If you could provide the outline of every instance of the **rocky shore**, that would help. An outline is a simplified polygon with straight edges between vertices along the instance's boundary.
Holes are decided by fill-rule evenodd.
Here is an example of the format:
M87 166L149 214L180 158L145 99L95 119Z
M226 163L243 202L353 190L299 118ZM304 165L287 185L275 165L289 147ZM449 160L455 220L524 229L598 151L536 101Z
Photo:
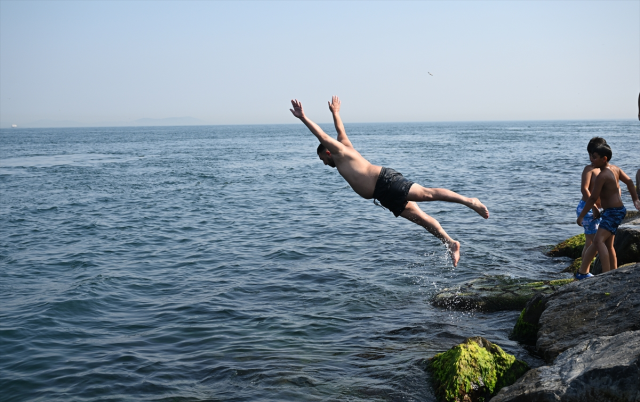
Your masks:
M535 346L538 353L549 365L531 370L515 383L502 389L491 401L495 402L524 401L640 401L640 263L634 263L597 276L588 280L576 281L537 301L543 306L539 321L530 323L538 328Z
M526 371L520 361L502 356L500 347L482 338L469 338L462 344L430 359L429 366L439 399L448 402L542 402L546 401L589 402L640 402L640 216L631 214L618 230L614 244L620 264L618 269L602 274L597 261L591 266L595 277L580 281L510 281L505 278L482 278L456 289L447 289L435 296L432 302L436 305L449 308L482 310L513 309L520 306L525 295L527 300L513 332L512 337L527 346L528 350L544 359L546 365ZM567 249L570 257L578 259L581 251L580 239L577 235L551 250ZM518 372L527 372L512 383L495 374L502 372L513 373L516 366ZM501 302L495 298L501 294L508 296L506 301ZM468 352L488 348L474 355Z

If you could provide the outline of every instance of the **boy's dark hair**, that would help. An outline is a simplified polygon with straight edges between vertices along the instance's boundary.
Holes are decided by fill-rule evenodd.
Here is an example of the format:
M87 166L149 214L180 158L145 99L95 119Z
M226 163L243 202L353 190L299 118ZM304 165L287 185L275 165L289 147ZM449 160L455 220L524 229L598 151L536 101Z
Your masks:
M589 142L587 148L588 153L591 154L594 152L596 147L603 144L607 144L606 140L604 138L598 137L593 137Z
M607 156L607 162L610 162L612 157L612 151L609 145L605 143L606 144L600 144L598 145L594 148L592 153L596 153L601 157Z
M317 154L319 155L324 152L325 152L326 148L323 144L319 144L319 146L317 148Z

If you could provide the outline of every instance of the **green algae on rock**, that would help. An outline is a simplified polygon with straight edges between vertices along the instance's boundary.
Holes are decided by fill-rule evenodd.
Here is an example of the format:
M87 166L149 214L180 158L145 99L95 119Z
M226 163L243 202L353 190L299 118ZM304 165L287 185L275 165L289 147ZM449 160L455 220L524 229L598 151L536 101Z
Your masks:
M545 307L546 300L545 295L539 293L529 300L522 311L509 338L528 345L535 345L537 337L537 333L540 327L539 323L540 317Z
M547 253L548 256L555 257L562 257L566 256L575 259L581 257L582 252L585 244L586 239L584 234L579 234L568 239L558 244Z
M436 294L431 301L435 306L460 310L496 311L505 310L522 310L528 301L537 293L549 294L554 292L559 287L573 281L573 279L565 279L541 281L522 279L515 279L502 275L486 276L472 280L456 288L447 288Z
M486 402L502 388L512 384L528 370L529 366L525 362L518 360L512 355L506 353L498 346L481 337L473 337L467 339L462 343L443 353L438 354L429 361L428 368L432 374L435 393L439 400L449 402Z
M517 340L524 343L529 344L535 344L536 336L539 326L526 321L524 317L525 317L526 308L522 310L522 311L511 334L511 339Z
M573 261L569 266L562 271L563 272L569 272L573 274L574 274L578 271L580 267L582 262L582 259L583 258L579 257ZM596 258L594 258L591 263L591 268L593 268L596 260Z

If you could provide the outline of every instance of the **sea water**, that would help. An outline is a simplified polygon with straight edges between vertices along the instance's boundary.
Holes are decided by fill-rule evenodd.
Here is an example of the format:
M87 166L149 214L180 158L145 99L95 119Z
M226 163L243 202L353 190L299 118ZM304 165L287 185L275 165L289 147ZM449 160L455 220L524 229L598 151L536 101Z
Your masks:
M491 313L458 312L434 307L428 301L438 291L484 275L504 274L516 278L557 279L569 261L544 257L544 248L582 231L575 223L581 173L588 160L586 145L591 136L604 136L613 149L613 162L633 177L640 166L640 125L630 121L603 121L389 124L352 124L345 127L355 147L372 163L393 168L423 186L448 188L466 196L479 197L492 213L487 221L463 205L440 202L420 204L461 246L461 263L454 269L443 245L423 229L356 195L334 169L324 166L315 153L317 141L303 125L40 129L0 130L0 388L3 401L134 400L193 401L435 401L424 360L472 336L483 336L536 367L541 361L507 338L519 313L515 311ZM627 189L623 186L623 201L632 208Z

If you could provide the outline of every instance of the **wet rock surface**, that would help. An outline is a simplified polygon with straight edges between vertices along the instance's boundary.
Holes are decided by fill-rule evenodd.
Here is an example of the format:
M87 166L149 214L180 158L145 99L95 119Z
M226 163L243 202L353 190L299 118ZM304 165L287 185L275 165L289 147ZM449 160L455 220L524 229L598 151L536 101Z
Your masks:
M547 298L545 308L540 317L536 347L546 362L552 362L559 354L580 342L599 336L611 336L628 331L640 330L640 264L633 264L585 280L574 282L562 287L558 291Z
M521 279L514 279L507 276L498 275L494 276L486 276L472 280L456 288L445 289L435 295L431 301L435 306L460 310L489 311L512 310L519 310L524 308L528 300L537 293L550 294L554 292L562 286L573 281L573 279L563 279L547 281L540 281Z
M540 367L529 371L514 384L503 388L490 402L554 402L559 401L574 402L619 402L636 402L640 400L640 331L631 331L612 336L603 336L583 341L559 355L553 365Z

